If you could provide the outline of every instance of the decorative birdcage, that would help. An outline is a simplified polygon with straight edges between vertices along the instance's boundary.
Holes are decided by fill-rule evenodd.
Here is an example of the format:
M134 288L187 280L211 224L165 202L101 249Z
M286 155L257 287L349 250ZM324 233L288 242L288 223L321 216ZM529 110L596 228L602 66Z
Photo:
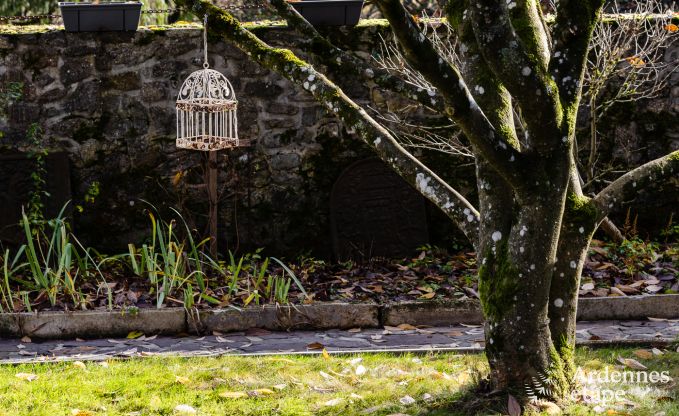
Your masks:
M207 56L207 36L204 28L204 58L203 69L193 72L184 82L180 88L176 104L177 128L177 134L176 147L204 151L214 151L246 145L245 141L238 139L237 124L237 102L234 90L228 79L221 73L209 68Z

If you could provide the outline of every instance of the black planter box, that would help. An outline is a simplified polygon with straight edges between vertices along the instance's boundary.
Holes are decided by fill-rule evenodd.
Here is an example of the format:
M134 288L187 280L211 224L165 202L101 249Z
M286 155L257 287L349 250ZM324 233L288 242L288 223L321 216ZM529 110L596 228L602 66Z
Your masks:
M356 25L359 21L364 0L303 0L299 1L290 1L290 3L310 24L320 26L325 25L329 26Z
M66 32L72 32L124 31L136 31L139 21L142 3L130 1L122 1L120 2L108 2L95 4L87 2L60 2L59 4Z

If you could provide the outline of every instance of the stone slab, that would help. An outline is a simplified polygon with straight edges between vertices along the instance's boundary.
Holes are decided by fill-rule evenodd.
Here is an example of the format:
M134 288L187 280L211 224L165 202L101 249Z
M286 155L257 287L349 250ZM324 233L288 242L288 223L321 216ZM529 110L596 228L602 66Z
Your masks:
M34 338L50 339L85 338L100 338L120 336L124 336L133 331L140 331L147 335L158 334L175 334L186 332L186 320L184 308L169 308L167 309L143 309L133 313L101 311L52 312L7 314L0 315L0 336L5 338L27 336Z
M406 302L391 304L384 306L382 310L382 317L381 321L382 325L397 326L401 324L421 325L436 326L458 324L479 324L483 322L483 318L478 300L466 299L468 300L444 302Z
M679 318L679 295L671 295L626 296L622 297L588 298L579 298L577 318L582 321L607 320L624 320L645 319L650 317L670 319L675 318Z
M196 319L195 315L189 316L189 330L194 333L199 332L211 333L213 331L224 332L241 331L251 328L265 328L270 330L352 328L357 327L364 328L380 326L378 304L319 303L307 305L247 307L239 310L235 309L208 310L199 312Z

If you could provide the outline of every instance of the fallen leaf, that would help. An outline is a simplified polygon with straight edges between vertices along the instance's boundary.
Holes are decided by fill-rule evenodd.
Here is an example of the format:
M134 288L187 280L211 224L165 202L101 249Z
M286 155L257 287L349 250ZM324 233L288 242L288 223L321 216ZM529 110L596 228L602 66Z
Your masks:
M434 292L429 292L424 294L418 297L421 299L431 299L435 297L436 295L436 293Z
M77 367L83 370L86 370L86 366L84 362L80 361L74 361L73 364L73 366Z
M184 414L195 414L197 413L196 409L189 405L184 404L180 404L175 407L173 411Z
M175 382L179 383L180 384L188 384L190 381L188 377L180 376L175 376Z
M216 336L216 341L220 343L233 343L234 341L220 336Z
M508 397L507 407L508 409L508 414L511 416L521 416L522 411L520 405L517 400L513 395L509 394Z
M557 405L556 404L549 401L543 400L538 400L535 404L541 411L548 415L559 415L562 413L562 409Z
M412 397L408 395L405 396L399 399L399 402L402 404L407 406L412 404L416 403L416 400Z
M678 26L674 24L667 24L664 28L669 31L671 32L675 32L679 30L679 26Z
M589 290L593 290L595 286L594 283L588 282L589 283L584 283L581 287L581 289L586 291Z
M402 330L417 330L417 328L410 324L404 323L399 325L396 327Z
M128 334L126 338L129 339L135 339L140 337L143 336L143 332L139 331L133 331L129 333Z
M71 415L74 416L94 416L95 414L93 412L85 410L76 409L72 409L71 411Z
M324 345L318 342L314 342L307 345L307 349L318 350L324 349Z
M664 289L662 286L656 285L648 285L650 286L646 286L645 290L651 293L656 293Z
M30 337L26 336L25 336L20 339L20 342L25 343L32 343L32 341Z
M277 384L272 386L273 388L280 391L281 390L285 389L288 386L285 384Z
M657 348L652 348L652 350L651 350L654 356L655 355L665 355L663 354L665 353Z
M617 287L611 287L610 290L612 295L623 296L628 296L622 290Z
M28 381L33 381L37 379L38 377L37 375L30 373L17 373L15 376L20 379Z
M630 358L626 358L618 357L618 361L622 364L629 368L636 370L647 370L647 367L642 364L636 360Z
M331 358L329 353L328 352L325 348L323 348L322 353L322 357L327 360L329 360Z
M347 331L347 332L352 333L359 333L361 332L361 328L353 328L348 330Z
M650 351L643 349L639 349L641 350L636 350L632 353L639 358L644 359L649 359L653 358L653 353Z
M259 388L261 389L257 389L250 391L246 393L250 396L257 396L270 395L275 393L273 390L265 388Z
M248 394L244 392L240 391L236 392L223 392L218 395L221 397L231 399L235 399L248 397Z
M324 404L324 406L335 406L341 403L344 400L341 398L336 398L326 401Z

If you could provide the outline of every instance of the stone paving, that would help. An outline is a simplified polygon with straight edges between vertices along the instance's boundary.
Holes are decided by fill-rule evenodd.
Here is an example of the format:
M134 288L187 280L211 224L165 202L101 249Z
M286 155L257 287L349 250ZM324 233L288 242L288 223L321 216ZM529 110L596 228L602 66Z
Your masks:
M378 329L273 332L256 328L247 331L224 334L217 333L203 337L191 336L174 337L162 336L141 336L135 339L57 340L44 341L24 339L0 339L0 364L31 362L81 360L103 360L111 358L125 358L157 355L192 356L288 354L294 353L317 354L324 348L330 353L356 353L386 351L395 352L412 351L416 352L441 351L478 352L484 348L483 327L472 325L446 327L416 328L407 326ZM668 343L676 340L679 333L679 320L655 320L651 321L612 321L578 322L577 339L579 344L591 344L612 342L627 343Z

